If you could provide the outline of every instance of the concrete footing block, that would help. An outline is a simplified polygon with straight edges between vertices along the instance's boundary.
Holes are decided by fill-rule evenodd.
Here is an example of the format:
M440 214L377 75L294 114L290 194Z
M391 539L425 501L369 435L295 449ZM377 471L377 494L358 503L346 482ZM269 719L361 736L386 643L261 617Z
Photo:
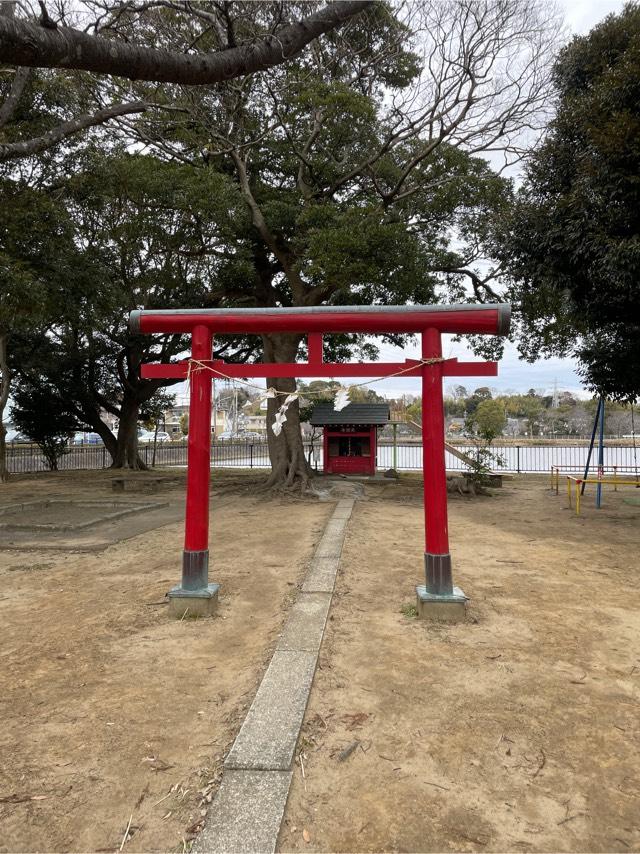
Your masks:
M192 850L198 854L211 854L235 852L239 854L252 854L257 851L272 854L275 850L279 830L285 808L292 775L291 771L262 771L226 770L223 780L209 812L208 822Z
M169 603L169 617L176 619L183 619L207 617L213 616L217 610L218 600L219 584L209 584L206 589L191 591L183 589L179 586L174 588L168 593Z
M465 620L467 598L460 588L454 586L452 594L433 594L428 592L425 586L417 586L416 590L417 598L417 618L440 622L457 623Z

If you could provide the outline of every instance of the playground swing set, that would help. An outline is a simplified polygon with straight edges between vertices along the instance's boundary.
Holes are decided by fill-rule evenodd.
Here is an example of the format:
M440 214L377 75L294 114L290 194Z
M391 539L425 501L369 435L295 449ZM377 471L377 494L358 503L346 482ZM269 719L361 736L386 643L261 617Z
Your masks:
M632 405L631 410L634 465L634 470L631 475L627 467L614 466L605 467L604 452L605 398L600 396L594 420L587 458L582 476L576 476L572 474L566 474L568 508L575 506L576 515L580 515L581 507L581 499L588 484L596 485L595 505L598 510L602 508L602 486L611 484L616 492L619 486L631 486L640 489L640 479L638 467L634 410ZM563 466L551 465L551 488L558 495L561 470L570 466ZM596 477L589 477L590 464L595 442L596 432L598 435L598 452L597 473ZM612 474L608 474L607 468Z
M445 305L441 306L367 306L292 308L145 310L132 312L128 323L133 334L191 334L191 357L178 363L141 365L142 378L189 379L190 413L187 459L186 519L181 582L168 593L171 617L212 615L215 611L220 584L209 582L209 511L212 379L313 377L318 378L354 377L419 376L422 380L423 416L422 420L425 540L425 584L416 587L418 612L421 617L450 620L463 618L467 597L453 584L448 529L443 392L444 376L497 376L497 362L465 362L442 358L442 333L507 336L511 313L509 304ZM420 334L422 359L395 363L325 363L323 359L323 335L344 333L380 334L391 333ZM295 333L307 336L308 362L235 364L211 359L214 334L264 334ZM285 394L284 410L291 395L270 389L268 396ZM277 422L268 428L278 434Z

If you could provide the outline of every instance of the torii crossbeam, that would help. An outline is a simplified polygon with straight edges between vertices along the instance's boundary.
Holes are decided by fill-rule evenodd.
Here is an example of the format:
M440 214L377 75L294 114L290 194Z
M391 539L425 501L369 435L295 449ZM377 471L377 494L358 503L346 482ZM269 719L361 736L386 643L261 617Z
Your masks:
M446 376L497 376L497 362L465 362L442 358L442 333L507 336L510 323L510 306L506 304L484 305L416 306L381 306L133 311L129 318L132 333L189 333L192 341L191 358L179 363L142 365L141 376L147 378L190 378L190 406L185 537L181 584L169 591L172 615L182 617L186 609L193 616L213 613L219 586L208 582L209 548L208 538L211 424L211 381L217 376L242 378L255 377L379 377L396 373L422 377L422 424L425 530L425 585L417 587L419 615L444 618L464 612L465 595L453 586L448 532L442 379ZM326 363L323 359L323 334L334 333L416 333L422 336L422 359L388 363ZM214 334L267 334L271 333L296 333L308 336L308 362L233 364L211 359Z

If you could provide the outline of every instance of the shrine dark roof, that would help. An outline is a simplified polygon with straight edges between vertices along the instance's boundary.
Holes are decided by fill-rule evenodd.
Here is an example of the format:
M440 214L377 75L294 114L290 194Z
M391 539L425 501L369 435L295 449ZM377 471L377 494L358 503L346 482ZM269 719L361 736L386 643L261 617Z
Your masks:
M351 403L340 411L335 410L332 403L319 404L314 407L310 420L311 426L340 425L386 425L390 420L390 412L389 405L385 403Z

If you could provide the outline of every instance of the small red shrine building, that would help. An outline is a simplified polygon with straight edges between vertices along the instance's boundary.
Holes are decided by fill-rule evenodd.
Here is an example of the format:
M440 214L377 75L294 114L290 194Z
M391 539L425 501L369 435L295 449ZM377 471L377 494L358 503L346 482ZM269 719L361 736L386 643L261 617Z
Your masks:
M334 410L332 403L315 405L309 424L315 427L323 427L323 471L327 474L374 475L377 461L377 430L391 421L389 405L385 403L351 403L339 411Z

